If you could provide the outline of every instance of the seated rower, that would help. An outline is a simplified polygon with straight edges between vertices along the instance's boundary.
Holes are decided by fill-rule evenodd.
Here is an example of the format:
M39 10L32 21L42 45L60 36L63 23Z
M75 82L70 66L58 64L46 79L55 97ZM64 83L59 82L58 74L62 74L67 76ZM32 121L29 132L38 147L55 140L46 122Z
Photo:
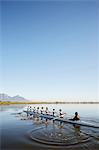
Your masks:
M37 107L37 113L39 113L39 107Z
M63 114L61 109L59 109L59 113L61 119L62 118L64 117L64 114Z
M53 116L55 116L55 109L53 109Z
M36 110L36 109L34 106L33 111L34 114Z
M46 107L45 113L48 114L48 107Z
M30 113L32 111L32 107L30 105Z
M78 112L75 112L75 115L73 119L72 120L74 121L77 120L75 121L80 120L80 115L79 117Z
M42 106L40 112L41 110L41 114L43 114L43 108Z

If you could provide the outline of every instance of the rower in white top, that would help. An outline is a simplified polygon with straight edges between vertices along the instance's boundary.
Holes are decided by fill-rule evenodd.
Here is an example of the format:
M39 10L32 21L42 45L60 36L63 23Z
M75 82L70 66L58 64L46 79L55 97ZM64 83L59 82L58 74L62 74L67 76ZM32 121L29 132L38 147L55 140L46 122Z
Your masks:
M36 112L36 108L34 106L33 111L34 114Z
M37 114L39 114L39 107L37 107Z
M45 112L48 116L48 107L46 107Z
M64 115L67 113L62 113L62 111L63 110L59 109L59 116L60 118L64 118Z
M42 106L40 112L41 110L41 114L43 114L43 110L44 111Z

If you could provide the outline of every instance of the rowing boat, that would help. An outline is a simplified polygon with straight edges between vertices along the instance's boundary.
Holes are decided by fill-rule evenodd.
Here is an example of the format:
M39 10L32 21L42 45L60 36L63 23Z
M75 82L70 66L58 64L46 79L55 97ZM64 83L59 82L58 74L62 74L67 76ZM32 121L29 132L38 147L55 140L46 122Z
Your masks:
M88 122L81 120L74 121L66 118L60 118L59 116L55 116L48 114L42 114L34 112L28 111L23 111L26 112L28 114L33 115L37 115L42 118L50 119L54 119L52 120L66 123L70 123L70 124L83 126L90 127L99 128L99 125L98 125Z
M68 123L75 125L79 125L89 127L99 128L99 125L98 125L88 122L81 120L79 120L75 121L77 120L74 121L69 119L59 118L54 119L57 121Z
M55 117L55 116L47 114L41 114L38 116L48 119L54 119Z

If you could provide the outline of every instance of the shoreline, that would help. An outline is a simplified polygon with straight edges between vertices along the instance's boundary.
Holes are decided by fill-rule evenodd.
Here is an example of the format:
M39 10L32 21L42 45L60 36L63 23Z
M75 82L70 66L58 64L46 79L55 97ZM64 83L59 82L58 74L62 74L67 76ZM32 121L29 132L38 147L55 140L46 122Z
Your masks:
M0 101L0 105L6 105L19 104L99 104L98 100L97 102L56 102L58 101L52 102L31 102L25 101L27 102L23 102L15 101L17 102L7 101Z

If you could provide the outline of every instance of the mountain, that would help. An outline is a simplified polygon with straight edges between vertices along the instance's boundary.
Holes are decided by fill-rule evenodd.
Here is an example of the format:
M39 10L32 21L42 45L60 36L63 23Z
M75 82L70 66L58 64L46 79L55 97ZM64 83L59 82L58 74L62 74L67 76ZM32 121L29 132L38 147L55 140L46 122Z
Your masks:
M28 101L23 97L22 97L19 95L14 96L12 97L6 94L2 93L0 95L0 101Z

